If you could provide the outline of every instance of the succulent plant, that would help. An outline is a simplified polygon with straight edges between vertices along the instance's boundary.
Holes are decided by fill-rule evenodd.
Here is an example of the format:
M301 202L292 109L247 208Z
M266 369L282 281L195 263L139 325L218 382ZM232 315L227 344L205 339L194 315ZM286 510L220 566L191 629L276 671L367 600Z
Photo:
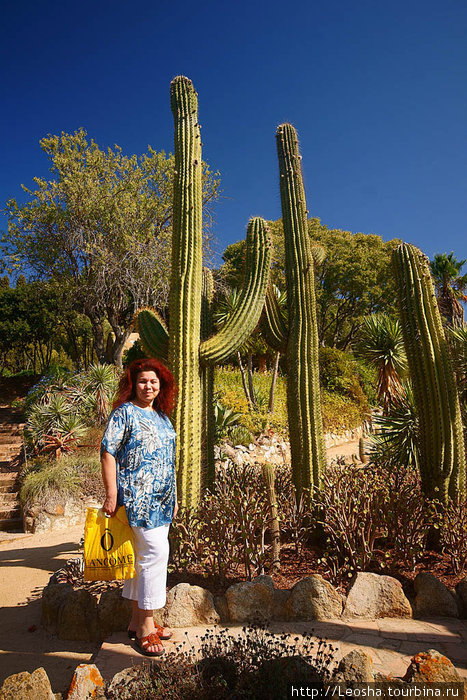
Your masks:
M229 320L217 334L211 336L210 304L212 299L212 278L202 267L202 168L200 126L198 120L198 99L191 80L180 75L171 82L171 103L175 128L175 155L171 283L169 306L169 330L155 311L144 309L137 316L137 324L143 346L148 354L167 359L178 386L178 397L174 419L177 436L177 483L179 499L184 507L193 507L197 505L203 484L212 482L214 471L213 451L214 431L212 390L213 384L212 368L215 364L228 358L248 337L256 326L264 303L271 260L271 243L265 222L259 218L253 218L248 224L246 244L245 279L237 307Z
M285 353L287 362L287 398L293 480L298 493L312 486L319 486L325 462L324 437L321 412L318 355L317 315L314 282L314 262L311 243L307 227L307 212L298 141L295 129L289 124L282 124L277 129L277 147L279 160L281 200L285 243L287 299L288 317L286 321L272 289L268 290L264 316L267 340L275 349Z
M465 475L466 467L460 404L452 363L436 299L428 258L413 245L403 243L394 250L393 259L402 332L414 391L415 402L419 423L420 469L423 489L428 498L437 498L444 502L450 497L454 499L465 495Z

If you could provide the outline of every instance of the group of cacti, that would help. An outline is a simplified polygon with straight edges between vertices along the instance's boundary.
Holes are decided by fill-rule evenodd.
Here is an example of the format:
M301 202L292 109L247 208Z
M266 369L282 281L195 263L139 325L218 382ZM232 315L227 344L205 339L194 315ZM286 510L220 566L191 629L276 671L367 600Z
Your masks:
M304 487L319 486L325 462L324 441L320 402L314 265L307 225L307 212L297 135L291 124L280 125L277 130L281 199L285 240L288 311L286 323L277 305L276 297L268 285L271 256L271 243L265 221L257 217L250 221L247 232L244 284L236 310L221 330L212 335L211 305L213 294L212 274L202 266L202 161L197 95L189 78L179 76L171 82L171 104L175 127L175 154L172 259L168 330L155 311L143 308L138 315L137 324L143 347L147 353L167 361L175 377L179 392L174 416L177 433L177 484L182 505L193 508L198 502L203 486L212 482L214 475L213 367L233 354L254 330L262 313L265 338L274 348L285 353L287 361L287 398L293 479L299 493ZM395 253L394 260L401 302L401 315L408 357L420 408L424 463L422 477L427 494L437 487L442 495L465 489L465 465L459 409L452 370L428 272L417 250L403 244Z

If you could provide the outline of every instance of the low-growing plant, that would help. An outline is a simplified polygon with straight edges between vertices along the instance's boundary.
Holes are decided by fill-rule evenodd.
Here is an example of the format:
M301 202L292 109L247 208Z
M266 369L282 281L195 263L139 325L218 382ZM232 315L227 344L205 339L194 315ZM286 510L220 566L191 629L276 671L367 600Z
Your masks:
M33 503L41 503L49 505L58 502L71 496L77 496L80 492L80 480L79 475L74 469L64 466L62 462L38 461L35 464L24 477L20 491L20 500L23 505L29 505Z
M230 430L228 438L229 442L234 446L241 445L246 446L250 444L254 438L251 433L246 427L240 425Z
M453 572L457 574L462 573L467 569L467 499L454 501L450 498L445 506L439 505L440 520L439 521L441 546L444 552L449 556Z
M109 700L118 700L124 690L126 696L143 700L233 700L269 700L272 688L276 697L285 697L292 684L297 686L318 683L328 684L332 677L332 668L335 664L334 655L336 649L322 638L314 637L312 631L299 636L273 634L261 626L243 627L241 634L233 634L227 629L209 631L199 639L198 649L184 642L173 652L166 655L156 664L138 667L134 673L127 674L124 680L108 689L106 695Z

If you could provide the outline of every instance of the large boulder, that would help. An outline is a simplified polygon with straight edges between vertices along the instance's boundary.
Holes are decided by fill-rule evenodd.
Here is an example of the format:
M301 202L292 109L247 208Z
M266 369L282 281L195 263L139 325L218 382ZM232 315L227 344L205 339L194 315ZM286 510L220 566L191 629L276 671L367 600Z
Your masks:
M372 573L360 572L353 577L344 608L343 617L347 619L392 617L397 618L412 618L412 608L402 589L401 583L392 577Z
M259 576L252 581L235 584L228 588L225 595L226 597L230 620L233 622L265 623L272 619L275 601L274 585L271 576Z
M453 593L440 581L433 574L426 572L422 572L417 575L414 581L414 587L416 592L415 605L415 615L417 618L426 617L459 617L458 605Z
M163 625L170 627L185 627L216 624L220 621L220 617L214 606L214 600L212 595L209 591L198 586L192 586L187 583L180 583L173 587L169 592L167 596L167 602L162 614Z
M300 580L295 584L290 593L282 608L283 620L326 620L340 617L342 613L343 601L342 596L320 575L313 575Z
M67 696L67 700L87 700L92 698L95 700L101 698L105 700L104 687L105 683L96 665L92 664L80 664L76 669Z
M121 588L112 588L102 593L98 606L98 617L101 634L104 639L115 631L123 631L127 629L131 616L131 601L122 597L122 592Z
M41 624L50 634L58 635L58 625L59 613L65 602L73 593L73 585L64 583L62 584L50 584L45 587L42 594L42 605Z
M58 616L58 637L63 640L90 641L100 640L101 636L99 628L97 602L95 597L88 591L83 589L79 590L74 590L71 594L67 596L63 604L60 608Z
M456 591L459 603L460 610L460 614L463 619L467 618L467 577L464 577L458 584L456 587Z
M1 700L55 700L55 696L53 692L46 671L41 667L31 673L25 672L14 674L6 678L0 690L0 696Z
M336 670L333 680L334 683L342 683L346 684L361 683L367 683L374 682L373 665L373 660L365 651L354 649L341 659Z
M403 680L412 683L460 683L464 681L448 658L435 650L432 649L427 652L423 652L416 655L412 658Z

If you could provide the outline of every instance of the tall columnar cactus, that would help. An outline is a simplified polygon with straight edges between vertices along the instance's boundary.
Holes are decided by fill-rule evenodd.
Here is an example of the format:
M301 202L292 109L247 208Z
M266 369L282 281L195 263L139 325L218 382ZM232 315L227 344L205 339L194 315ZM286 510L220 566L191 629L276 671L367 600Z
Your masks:
M212 366L227 358L241 346L255 328L263 307L271 261L271 244L265 222L257 217L248 224L246 246L245 280L237 308L223 328L210 338L210 302L212 298L212 280L206 272L203 285L202 256L202 169L200 127L198 121L197 95L189 78L179 76L171 82L171 104L175 127L175 158L173 214L172 263L169 310L169 331L154 311L144 310L139 314L137 323L143 346L148 353L161 357L166 356L179 388L175 417L177 436L177 482L179 499L184 506L196 506L203 483L209 483L213 478ZM203 476L202 464L207 471Z
M268 329L267 340L278 350L286 353L287 365L287 398L293 481L298 491L311 486L319 486L325 462L324 440L320 401L317 320L314 280L314 264L311 245L307 227L307 213L298 142L296 131L289 123L278 126L276 137L279 161L281 198L285 244L288 320L287 324L277 305L277 297L268 291L265 310L265 324Z
M466 467L460 406L453 369L437 303L428 260L417 248L409 244L402 244L393 251L393 265L395 273L400 317L408 362L413 385L419 424L420 467L423 490L428 497L446 501L448 496L453 498L465 495L465 475Z

